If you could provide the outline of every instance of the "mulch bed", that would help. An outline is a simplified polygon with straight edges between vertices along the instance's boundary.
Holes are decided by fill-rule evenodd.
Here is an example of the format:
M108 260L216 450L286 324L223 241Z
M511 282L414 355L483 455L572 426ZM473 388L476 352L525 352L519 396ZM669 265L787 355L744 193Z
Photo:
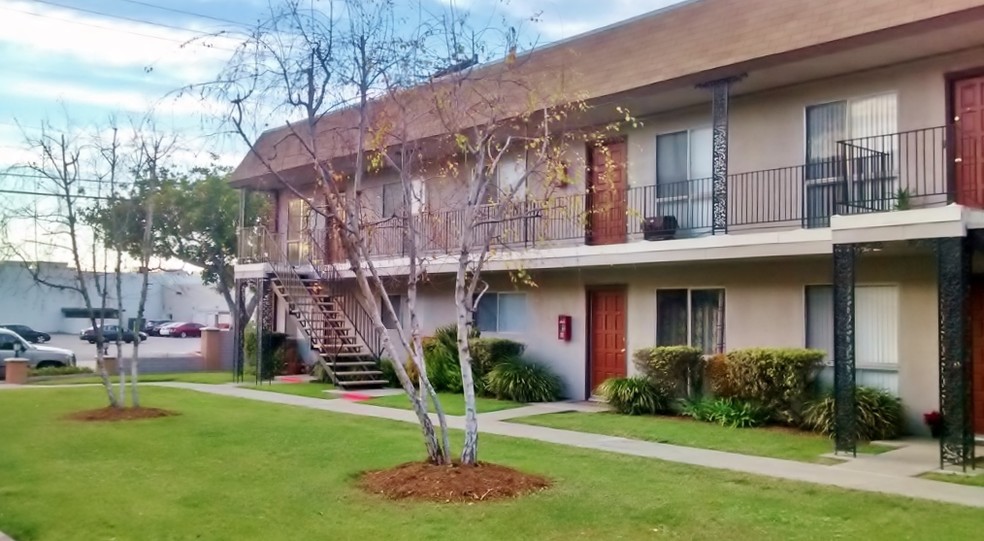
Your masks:
M366 491L396 500L405 499L445 503L460 502L476 502L512 498L544 490L552 484L544 477L528 474L500 465L481 463L475 466L439 466L424 462L410 462L390 469L366 472L360 477L359 484Z
M66 416L67 419L78 421L113 422L166 417L178 415L178 413L173 411L156 408L148 408L144 407L136 408L131 407L121 408L106 407L97 409L75 412Z

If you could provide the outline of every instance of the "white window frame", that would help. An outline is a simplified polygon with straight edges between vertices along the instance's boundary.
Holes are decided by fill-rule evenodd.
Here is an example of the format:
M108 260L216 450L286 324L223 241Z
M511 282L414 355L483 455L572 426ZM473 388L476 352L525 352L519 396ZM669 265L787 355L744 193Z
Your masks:
M720 345L720 351L712 353L714 354L727 352L727 329L728 297L727 288L723 286L682 286L680 287L660 287L656 288L654 298L655 320L654 331L654 343L659 344L659 312L658 295L660 291L674 291L685 290L687 293L687 312L686 316L687 332L687 346L692 347L693 339L692 292L697 291L718 290L723 291L722 301L724 305L723 311L722 330L722 341Z
M653 186L659 186L659 147L658 143L659 137L665 136L676 135L682 133L687 133L687 177L684 181L698 180L694 175L693 170L692 149L693 133L699 130L711 130L713 137L713 126L703 124L688 128L664 132L656 134L653 140L654 150L654 154L657 164L653 172ZM713 162L713 156L709 156L708 159Z
M520 331L502 331L501 321L500 298L503 296L521 296L524 300L524 314L527 324L529 321L529 298L526 292L487 292L479 298L479 302L475 306L475 319L474 324L476 328L483 332L498 334L524 334ZM496 313L495 330L481 328L481 323L478 319L479 315L479 304L484 301L495 296L496 308Z

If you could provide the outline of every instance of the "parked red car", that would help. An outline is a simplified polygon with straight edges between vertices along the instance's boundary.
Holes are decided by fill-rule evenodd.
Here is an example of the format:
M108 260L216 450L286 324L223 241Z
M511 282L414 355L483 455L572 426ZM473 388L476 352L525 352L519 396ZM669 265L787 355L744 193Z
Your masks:
M201 337L201 329L206 326L198 323L185 322L183 323L173 324L162 328L160 332L161 336L166 336L182 338L189 337Z

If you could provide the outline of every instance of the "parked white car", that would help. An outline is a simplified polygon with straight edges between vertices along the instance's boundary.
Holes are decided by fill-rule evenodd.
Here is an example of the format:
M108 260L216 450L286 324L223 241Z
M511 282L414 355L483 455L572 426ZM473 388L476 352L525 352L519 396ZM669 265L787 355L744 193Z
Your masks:
M15 332L5 329L0 329L0 375L5 375L5 364L7 359L19 357L28 359L30 368L37 368L71 366L75 366L77 361L73 352L66 349L31 344Z

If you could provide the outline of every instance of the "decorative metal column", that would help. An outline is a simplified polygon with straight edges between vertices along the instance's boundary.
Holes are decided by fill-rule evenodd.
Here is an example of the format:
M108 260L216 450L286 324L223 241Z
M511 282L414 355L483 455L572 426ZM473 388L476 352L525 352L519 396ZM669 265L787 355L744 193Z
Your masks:
M834 319L834 430L835 452L851 453L856 456L856 405L855 386L856 382L855 365L855 279L856 262L859 247L853 244L835 244L833 254L834 272L833 287Z
M245 298L248 282L247 280L236 280L235 285L235 311L233 315L233 374L235 383L244 381L244 357L243 350L244 344L245 326L248 320L248 316L245 312Z
M961 466L965 471L974 461L974 436L971 420L971 378L969 308L969 287L972 249L969 241L963 237L936 239L936 253L938 274L939 354L939 399L943 422L940 444L940 462L941 468L947 465Z
M258 386L263 380L264 337L264 333L267 323L266 311L267 313L266 283L266 279L259 279L256 285L256 294L258 299L257 306L257 331L256 335L257 343L255 382Z
M712 162L712 234L727 233L728 217L727 203L728 199L728 148L730 87L746 76L740 75L703 83L697 86L712 91L712 147L713 151Z

